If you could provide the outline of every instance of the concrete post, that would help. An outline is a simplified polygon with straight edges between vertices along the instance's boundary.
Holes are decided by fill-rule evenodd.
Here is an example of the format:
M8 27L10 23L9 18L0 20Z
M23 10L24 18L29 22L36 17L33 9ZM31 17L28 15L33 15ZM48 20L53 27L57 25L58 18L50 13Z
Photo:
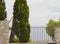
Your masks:
M9 33L9 29L8 22L6 21L0 21L0 44L9 44L9 39L8 35Z
M56 28L55 31L55 39L57 44L60 44L60 28Z

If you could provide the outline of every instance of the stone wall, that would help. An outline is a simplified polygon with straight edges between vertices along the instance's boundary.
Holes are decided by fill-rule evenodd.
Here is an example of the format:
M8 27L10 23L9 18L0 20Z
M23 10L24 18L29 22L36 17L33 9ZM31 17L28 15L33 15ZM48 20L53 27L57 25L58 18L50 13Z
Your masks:
M59 27L55 29L55 42L58 44L60 44L60 28Z
M8 44L9 43L9 39L8 36L9 32L8 29L9 31L8 22L6 21L0 21L0 44Z

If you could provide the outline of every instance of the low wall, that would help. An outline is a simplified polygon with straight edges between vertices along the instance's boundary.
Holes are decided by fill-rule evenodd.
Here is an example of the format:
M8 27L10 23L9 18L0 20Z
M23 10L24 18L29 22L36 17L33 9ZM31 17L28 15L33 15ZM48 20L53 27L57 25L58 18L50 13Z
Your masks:
M8 28L9 30L8 23L7 21L0 21L0 44L8 44L9 43L8 32L9 34Z
M60 44L60 28L59 27L55 29L55 42L58 44Z

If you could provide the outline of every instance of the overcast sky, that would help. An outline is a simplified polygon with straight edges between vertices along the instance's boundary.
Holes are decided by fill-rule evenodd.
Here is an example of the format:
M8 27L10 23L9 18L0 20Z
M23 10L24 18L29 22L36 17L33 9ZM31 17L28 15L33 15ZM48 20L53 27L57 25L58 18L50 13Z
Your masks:
M26 0L28 1L28 5L30 9L30 11L29 22L31 26L46 26L46 25L50 19L52 19L56 21L58 21L60 17L60 0ZM5 0L6 4L7 9L6 7L7 12L8 16L7 14L7 19L10 20L10 19L13 15L12 12L13 14L13 10L14 0ZM11 27L11 22L10 25Z

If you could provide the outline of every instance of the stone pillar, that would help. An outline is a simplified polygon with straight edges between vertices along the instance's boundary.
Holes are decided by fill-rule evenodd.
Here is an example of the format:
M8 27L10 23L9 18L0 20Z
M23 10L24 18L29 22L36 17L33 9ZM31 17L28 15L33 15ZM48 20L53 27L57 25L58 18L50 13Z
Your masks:
M9 44L9 39L8 35L9 33L9 29L8 22L6 21L0 21L0 44Z
M60 28L56 28L55 31L55 40L57 44L60 44Z

